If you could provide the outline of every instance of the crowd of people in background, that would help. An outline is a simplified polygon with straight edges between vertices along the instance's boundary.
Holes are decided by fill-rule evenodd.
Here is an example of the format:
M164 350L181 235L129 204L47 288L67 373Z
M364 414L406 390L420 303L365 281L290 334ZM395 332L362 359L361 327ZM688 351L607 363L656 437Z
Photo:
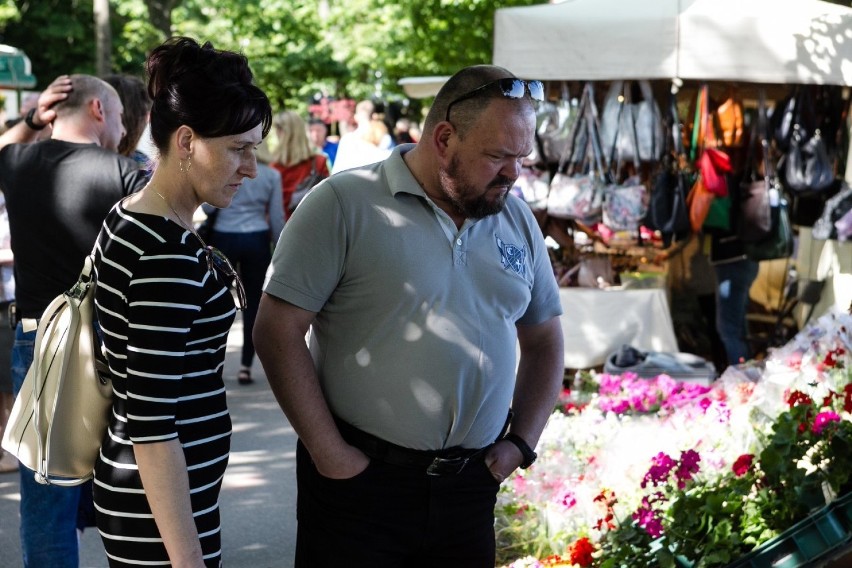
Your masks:
M0 306L9 319L0 344L11 360L0 359L0 419L4 420L32 362L37 323L48 304L74 284L87 257L92 259L96 283L95 312L112 380L113 403L91 481L71 487L42 484L21 465L20 536L24 567L78 568L80 531L96 525L110 566L169 565L215 568L222 565L219 495L228 463L232 430L223 372L228 334L241 310L243 329L238 384L251 386L255 347L280 405L300 437L297 460L299 495L296 565L401 565L418 558L421 565L494 566L493 506L500 483L518 467L528 467L562 381L561 309L544 242L529 208L508 196L521 157L531 150L540 83L520 81L500 67L476 66L460 71L437 96L419 141L419 125L403 118L390 125L369 99L358 103L352 121L339 124L340 140L329 138L328 124L287 109L274 113L243 55L177 36L155 48L146 61L147 82L126 75L57 77L0 136ZM333 508L327 508L326 478L365 481L362 486L339 485ZM352 346L372 345L366 360L349 361ZM427 508L443 521L423 524L433 482L439 490ZM480 299L493 298L499 308L483 319ZM442 252L449 239L455 261L448 264ZM308 346L303 339L312 324L317 338ZM3 456L0 473L17 469ZM411 416L413 427L397 419L396 411Z

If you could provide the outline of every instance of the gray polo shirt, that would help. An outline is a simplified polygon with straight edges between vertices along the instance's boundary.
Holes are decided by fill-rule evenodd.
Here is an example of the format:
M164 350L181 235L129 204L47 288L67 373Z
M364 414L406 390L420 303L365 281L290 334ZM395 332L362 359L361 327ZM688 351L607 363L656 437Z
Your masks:
M334 175L315 188L284 227L264 291L304 309L317 313L309 345L328 404L335 414L352 425L394 443L416 449L438 449L456 446L480 448L494 441L504 423L511 401L516 375L516 324L538 324L562 313L558 290L540 229L526 204L510 195L502 213L464 223L461 229L426 196L401 157L412 145L397 147L389 158L371 166Z

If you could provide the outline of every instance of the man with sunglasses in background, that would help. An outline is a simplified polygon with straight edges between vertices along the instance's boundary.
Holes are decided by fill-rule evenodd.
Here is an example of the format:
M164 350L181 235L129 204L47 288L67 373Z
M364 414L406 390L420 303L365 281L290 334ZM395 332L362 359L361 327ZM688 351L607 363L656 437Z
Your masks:
M298 524L296 566L494 567L495 559L494 506L500 483L518 467L529 467L537 457L533 449L555 404L564 373L558 290L541 232L526 203L509 194L525 156L534 149L535 101L544 98L541 82L518 80L505 69L485 65L467 68L455 74L437 94L418 143L398 146L384 162L335 175L316 187L286 225L275 251L254 333L257 350L276 397L297 434ZM303 338L312 326L309 349Z

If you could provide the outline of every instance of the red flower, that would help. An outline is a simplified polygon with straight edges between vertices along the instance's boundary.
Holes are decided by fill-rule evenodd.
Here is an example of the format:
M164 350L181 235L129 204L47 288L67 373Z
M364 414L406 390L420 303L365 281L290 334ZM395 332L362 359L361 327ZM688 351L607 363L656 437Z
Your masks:
M604 516L596 521L595 528L601 531L604 527L609 530L616 528L614 517L613 507L617 500L614 492L605 488L592 500L597 503L602 503L604 514Z
M740 456L739 456L732 466L732 470L737 477L740 477L746 474L751 468L753 463L754 457L752 454L745 454Z
M844 410L847 412L852 412L852 382L844 387Z
M792 391L787 398L787 402L790 407L795 406L799 404L813 404L813 400L806 394L800 391Z
M595 547L587 537L582 537L569 546L568 551L569 559L572 564L580 566L584 568L592 566L593 561L592 554L595 550Z

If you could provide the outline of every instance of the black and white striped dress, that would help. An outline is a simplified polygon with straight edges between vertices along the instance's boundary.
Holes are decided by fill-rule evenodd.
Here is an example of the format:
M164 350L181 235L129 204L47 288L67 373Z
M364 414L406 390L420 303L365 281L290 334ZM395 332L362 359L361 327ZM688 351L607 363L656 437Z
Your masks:
M119 202L105 219L96 248L96 309L113 378L113 412L95 469L94 494L97 522L111 566L169 566L169 560L149 506L134 457L133 444L147 444L179 439L185 454L194 517L207 567L221 566L220 520L218 498L229 455L231 427L222 375L227 336L235 315L234 299L216 270L209 271L204 248L194 235L164 217L127 211Z

